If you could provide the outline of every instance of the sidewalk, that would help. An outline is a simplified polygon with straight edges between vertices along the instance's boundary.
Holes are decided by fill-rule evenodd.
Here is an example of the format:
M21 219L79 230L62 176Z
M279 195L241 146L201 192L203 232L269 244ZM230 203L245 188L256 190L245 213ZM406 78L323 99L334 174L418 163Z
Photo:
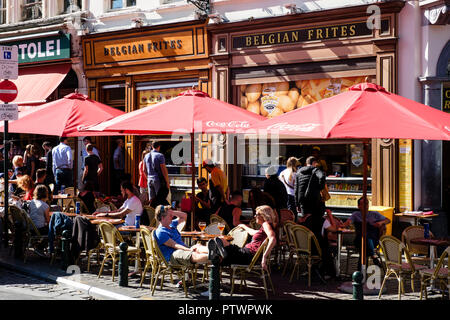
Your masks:
M178 280L174 277L174 284L170 284L169 275L164 282L163 290L160 290L159 281L153 297L149 288L150 274L146 275L142 288L139 285L140 277L129 278L129 287L120 287L116 269L116 276L113 283L111 273L112 268L106 264L102 277L98 278L99 267L96 262L96 258L91 258L91 272L86 272L87 260L82 258L81 267L82 274L76 275L70 275L60 268L60 262L58 258L53 266L49 264L49 259L42 258L30 253L26 263L21 260L14 259L14 253L9 256L9 249L0 248L0 266L24 273L79 290L97 299L118 300L138 299L143 300L207 300L209 297L200 294L208 289L208 281L201 283L201 273L198 277L196 289L188 287L188 295L186 299L183 289L175 287ZM275 296L269 290L269 299L280 300L320 299L331 300L352 300L352 294L340 292L337 288L346 281L340 280L329 280L325 285L313 276L311 288L307 288L307 276L302 274L298 280L294 277L293 282L289 284L290 269L283 278L279 269L272 267L272 279L275 289ZM221 300L242 300L265 299L263 287L261 279L251 278L247 281L248 288L244 288L239 292L239 282L236 282L235 293L231 298L230 293L230 282L227 273L223 278L221 294ZM402 295L402 300L419 300L420 280L416 279L414 283L416 292L412 292L409 279L404 280L406 295ZM397 281L393 279L386 282L387 289L380 300L397 300ZM357 256L352 256L350 260L350 270L354 270L357 262ZM378 300L377 295L365 295L364 300ZM441 299L441 294L429 295L429 299ZM345 255L341 265L345 269ZM134 265L129 267L131 273L134 269ZM347 278L347 282L352 280Z

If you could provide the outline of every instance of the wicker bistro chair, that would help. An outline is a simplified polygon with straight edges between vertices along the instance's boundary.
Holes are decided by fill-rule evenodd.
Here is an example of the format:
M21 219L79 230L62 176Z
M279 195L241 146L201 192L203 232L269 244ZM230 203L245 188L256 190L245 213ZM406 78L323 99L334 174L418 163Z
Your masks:
M424 235L424 226L409 226L403 230L402 234L401 239L408 249L412 260L420 264L424 264L429 265L430 261L429 254L429 250L428 246L420 245L411 243L410 241L415 238L422 238ZM434 237L430 230L430 237L432 238ZM435 251L435 256L437 256L436 253Z
M449 272L449 267L450 245L442 254L435 268L433 269L423 269L418 271L421 276L420 301L421 300L425 291L425 298L428 299L426 287L433 281L438 283L441 287L442 297L444 300L445 290L450 283Z
M241 290L243 284L246 285L246 281L245 280L248 275L255 275L262 278L265 292L266 299L268 299L268 291L266 277L268 278L273 294L275 293L273 285L270 274L270 271L265 271L258 263L260 259L268 244L268 238L266 238L258 250L255 254L252 260L249 265L244 265L232 264L231 267L232 272L231 275L231 290L230 295L232 296L234 292L234 281L236 277L240 277L241 280L240 287Z
M394 275L398 281L398 299L401 300L401 293L404 292L403 275L409 274L411 279L411 287L414 293L414 278L415 274L418 270L426 268L425 266L417 265L412 262L408 249L400 240L392 236L386 235L381 237L380 244L382 248L382 252L385 259L386 269L386 273L378 297L380 299L386 280L392 275ZM405 256L407 262L403 262L403 253Z
M149 223L151 223L155 217L155 209L153 207L149 206L144 206L143 209L144 210L143 214L147 214Z
M233 237L233 240L229 242L231 243L229 244L233 244L241 248L243 248L247 241L249 235L247 231L245 229L238 227L234 227L228 234L228 235Z
M208 225L204 230L204 231L206 234L217 235L221 235L221 231L218 228L218 222L216 222Z
M29 217L27 213L23 211L23 215L24 215L28 225L27 229L27 244L25 248L24 255L24 263L25 263L29 252L31 248L35 249L40 242L44 241L48 241L48 235L41 235L38 229L35 225L31 218ZM55 252L54 254L53 252L52 261L54 258Z
M23 246L21 249L22 252L24 252L27 235L29 232L29 226L28 222L27 215L23 210L18 207L14 205L10 205L8 208L8 221L4 221L7 223L8 229L11 235L9 238L10 246L9 255L11 255L13 249L16 242L15 240L16 236L16 223L20 223L21 227L23 231L22 238L23 242Z
M295 251L296 259L295 263L289 282L291 283L295 272L297 269L297 280L299 276L299 268L301 261L305 261L307 265L308 269L308 287L312 286L311 285L311 269L313 264L319 264L322 260L322 252L317 239L313 232L307 228L303 226L299 225L295 225L288 228L294 243L295 247ZM313 243L317 251L318 252L313 252Z
M178 223L177 228L178 232L180 232L180 233L184 230L186 225L186 221L182 221L184 222Z
M230 227L224 219L218 215L214 214L211 214L210 217L210 224L218 223L221 222L225 224L224 232L228 232L232 229Z
M112 260L113 269L112 272L112 281L114 281L115 275L115 266L116 262L118 262L120 250L118 244L124 242L122 236L118 230L111 223L107 222L102 222L99 226L102 238L104 242L105 252L103 261L99 272L98 277L100 277L103 271L106 260ZM138 261L138 270L140 267L140 249L132 246L128 246L127 252L129 259Z
M143 282L145 278L146 273L150 270L151 271L150 284L150 290L152 289L153 283L155 277L157 262L157 260L153 253L154 251L152 247L153 246L152 239L152 235L151 233L148 229L145 228L141 229L141 236L145 251L146 259L146 263L144 269L142 273L140 285L142 287Z
M185 278L185 273L190 273L192 277L193 286L195 290L196 282L195 264L191 267L180 265L176 265L168 263L164 257L155 238L155 230L153 230L151 234L151 247L153 251L153 257L155 258L154 269L154 275L152 291L153 296L156 287L158 278L161 276L161 281L160 283L161 287L161 291L163 288L163 284L166 273L169 273L172 284L173 282L172 273L175 272L181 279L185 293L185 297L187 297L187 288Z
M292 264L293 260L293 257L295 253L295 244L291 234L289 230L291 227L297 225L295 222L291 221L288 220L283 223L284 245L286 248L287 253L288 251L288 257L284 262L284 268L282 274L282 276L284 276L286 271L289 264ZM285 249L284 251L283 249L283 255L284 253Z

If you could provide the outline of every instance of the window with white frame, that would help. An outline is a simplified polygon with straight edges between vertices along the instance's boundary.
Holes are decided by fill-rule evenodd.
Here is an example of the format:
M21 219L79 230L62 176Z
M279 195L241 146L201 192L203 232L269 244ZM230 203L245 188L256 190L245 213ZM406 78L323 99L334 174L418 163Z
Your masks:
M7 0L0 0L0 24L6 24L6 4Z
M22 13L22 21L31 20L42 18L42 0L23 0L22 3L21 9Z
M110 0L110 9L121 9L123 8L136 6L136 0Z
M75 12L81 10L81 0L63 0L63 9L62 13L70 13Z

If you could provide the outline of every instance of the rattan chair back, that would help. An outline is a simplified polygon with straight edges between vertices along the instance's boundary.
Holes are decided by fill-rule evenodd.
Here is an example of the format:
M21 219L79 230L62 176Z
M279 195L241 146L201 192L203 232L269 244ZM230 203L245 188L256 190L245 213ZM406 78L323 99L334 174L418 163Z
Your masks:
M411 243L411 239L418 238L423 238L424 234L424 227L422 226L408 226L402 233L402 242L407 246L410 253L412 254L416 254L427 255L429 250L428 246L415 244ZM432 233L430 231L430 236L433 237Z
M247 271L251 271L254 267L255 265L258 261L261 256L261 255L265 250L268 244L269 239L267 238L266 238L257 251L253 257L247 269Z
M214 223L212 223L207 226L204 231L206 234L217 235L221 235L221 232L218 227L218 222Z
M155 234L155 230L154 229L151 233L151 246L154 258L155 258L156 262L167 268L169 265L161 251L158 244L156 240Z
M179 232L181 233L184 229L186 225L186 221L181 221L183 222L179 222L177 226L178 233Z
M244 229L240 227L236 227L234 228L227 234L233 237L233 239L230 243L235 245L241 248L246 244L248 237L248 232Z
M301 253L305 253L312 256L312 249L313 243L316 248L319 258L322 254L321 248L316 237L312 231L304 226L300 225L292 226L288 229L294 242L295 247L297 251Z
M220 222L225 224L225 232L229 232L230 231L230 227L224 219L218 215L214 214L211 214L210 219L210 224L217 223L219 223Z

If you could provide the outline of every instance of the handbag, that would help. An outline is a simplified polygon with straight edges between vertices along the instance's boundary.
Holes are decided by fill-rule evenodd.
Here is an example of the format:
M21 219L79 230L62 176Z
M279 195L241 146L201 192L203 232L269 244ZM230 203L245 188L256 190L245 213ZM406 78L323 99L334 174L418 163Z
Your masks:
M331 198L330 194L329 194L327 185L325 184L324 190L323 188L320 192L322 200L322 201L326 202L327 201Z
M312 178L314 175L316 171L317 170L319 169L315 168L312 172L310 178L308 182L307 188L305 192L305 197L308 198L310 197L310 186Z

